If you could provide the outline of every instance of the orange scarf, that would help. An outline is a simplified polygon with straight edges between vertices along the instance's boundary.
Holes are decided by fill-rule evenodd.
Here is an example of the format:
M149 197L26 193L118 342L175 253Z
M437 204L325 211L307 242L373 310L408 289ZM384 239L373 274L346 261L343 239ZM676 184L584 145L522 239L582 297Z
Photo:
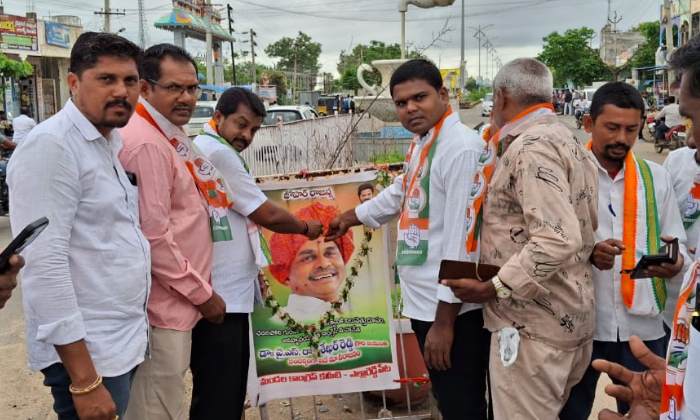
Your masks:
M482 219L482 206L491 177L495 169L497 158L497 154L499 141L497 136L490 136L490 126L484 130L482 137L486 143L479 159L479 163L470 194L474 204L467 209L467 230L468 234L467 238L466 247L467 251L471 253L477 251L478 245L478 241Z
M650 169L647 163L630 151L625 158L624 179L623 235L622 242L626 249L622 253L622 270L630 270L635 267L637 259L637 253L657 253L660 247L660 239L658 215L653 180ZM666 288L664 279L654 278L645 283L643 279L632 279L629 273L621 273L621 289L623 300L631 313L646 315L658 314L664 310L666 299ZM651 294L656 302L637 302L635 308L635 289L638 285L651 286ZM640 221L646 229L646 235L642 232L638 232ZM638 239L643 240L646 245L646 249L641 248ZM640 178L642 182L643 192L639 194ZM587 145L588 150L592 150L592 140ZM639 208L640 202L645 206L642 213Z
M183 131L181 136L169 139L150 114L144 105L138 102L134 111L147 121L163 135L177 151L182 158L195 183L200 195L206 203L210 219L210 225L213 242L232 240L232 235L226 212L233 204L229 197L227 184L223 177L209 161L192 143Z

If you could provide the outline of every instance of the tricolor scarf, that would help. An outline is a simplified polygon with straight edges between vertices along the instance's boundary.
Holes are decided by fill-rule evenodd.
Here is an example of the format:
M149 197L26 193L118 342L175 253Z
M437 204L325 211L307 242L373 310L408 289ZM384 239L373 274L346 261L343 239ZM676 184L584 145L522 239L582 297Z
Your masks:
M426 135L432 138L421 148L417 163L413 161L416 144L420 137L416 135L411 145L404 164L404 170L403 189L404 197L399 218L396 266L420 266L427 260L429 244L429 208L430 174L432 160L434 156L436 148L435 144L445 119L453 112L449 105L447 110L440 120Z
M687 230L693 225L700 215L700 172L696 172L694 179L694 182L689 192L686 204L686 208L683 217L684 228Z
M469 206L467 210L467 251L471 253L476 252L478 248L478 240L483 216L482 211L482 206L491 177L495 169L497 157L501 155L501 148L502 144L500 139L505 137L517 127L523 123L533 118L555 112L551 104L541 104L529 108L511 120L501 129L492 135L490 126L484 129L482 136L486 143L485 147L480 157L477 172L472 187L470 197L473 201L473 206Z
M272 258L270 249L267 242L263 236L262 231L258 225L248 218L246 218L247 231L252 249L255 257L256 264L259 268L263 268L272 264ZM249 176L252 177L249 166L241 154L233 147L224 138L219 135L215 122L212 118L207 124L205 124L199 134L211 137L231 149L240 160Z
M700 264L696 260L686 274L686 278L676 306L670 344L667 352L666 369L666 375L662 390L661 409L660 419L664 420L668 419L683 420L681 413L683 405L683 392L690 339L691 322L696 300L696 290L698 278L700 271Z
M622 270L632 270L642 255L658 253L661 245L658 214L652 173L646 161L630 151L625 158L624 179L623 237L622 242L626 248L622 253ZM638 279L632 279L629 273L621 273L621 280L622 296L629 313L644 316L655 316L664 311L667 297L665 279L658 278ZM592 147L592 140L587 146L590 151Z
M149 113L143 104L137 103L135 110L137 114L146 120L164 136L176 150L179 156L183 159L208 210L210 222L211 237L214 242L232 240L232 234L226 211L232 206L230 190L224 178L209 161L203 153L197 149L183 131L170 140Z

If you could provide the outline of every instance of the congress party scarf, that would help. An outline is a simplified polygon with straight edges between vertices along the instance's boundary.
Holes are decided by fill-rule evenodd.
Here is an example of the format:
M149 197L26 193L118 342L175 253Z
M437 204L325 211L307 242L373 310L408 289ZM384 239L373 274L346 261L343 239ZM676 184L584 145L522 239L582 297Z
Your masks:
M624 181L623 235L622 242L626 248L622 253L622 270L632 270L640 257L645 254L656 254L661 246L657 205L652 174L647 162L630 151L625 158ZM667 296L665 280L660 278L638 279L632 279L629 273L621 273L621 280L622 296L629 313L644 316L653 316L662 312L665 307ZM587 144L589 151L592 147L592 141Z
M170 140L149 113L144 105L138 102L134 111L159 131L170 143L176 150L178 154L184 161L205 203L209 214L211 235L213 242L233 240L227 212L232 206L230 190L224 178L209 161L206 157L191 141L183 132Z
M482 206L491 177L495 169L497 157L501 155L501 149L502 143L500 139L506 136L521 124L531 119L555 112L551 104L540 104L527 109L512 119L502 128L492 135L490 126L484 129L482 136L486 143L485 147L480 157L477 171L469 197L473 200L473 205L467 209L467 227L468 231L467 242L467 251L471 253L476 252L478 248L478 241L482 220Z
M406 175L403 180L403 188L404 198L401 209L399 221L396 266L420 266L427 260L429 244L429 201L430 179L430 167L436 148L435 144L445 119L453 112L449 105L447 110L440 120L426 135L433 134L429 141L420 151L418 162L411 165L416 144L419 136L415 136L408 153L404 165Z
M495 169L497 159L498 141L498 136L491 136L491 130L488 126L483 132L482 137L486 143L485 147L480 156L477 170L470 194L470 198L474 204L467 207L467 237L466 248L469 253L476 252L478 248L478 241L482 220L482 206L491 177Z
M690 329L694 328L691 323L697 297L696 292L698 277L700 269L700 264L696 260L687 272L675 310L671 339L667 353L666 368L666 375L662 390L661 409L660 419L671 419L682 420L681 413L683 405L683 387L685 379L690 339Z
M693 225L700 215L700 173L696 173L693 184L689 192L686 204L686 209L683 216L683 220L684 228L687 230Z
M259 268L263 268L272 264L272 258L270 249L268 244L262 233L261 229L258 225L248 218L246 218L247 231L252 249L255 257L256 264ZM250 169L247 163L241 154L225 139L219 135L215 122L212 118L200 131L200 135L208 136L217 140L217 141L231 149L240 160L248 174L251 175Z

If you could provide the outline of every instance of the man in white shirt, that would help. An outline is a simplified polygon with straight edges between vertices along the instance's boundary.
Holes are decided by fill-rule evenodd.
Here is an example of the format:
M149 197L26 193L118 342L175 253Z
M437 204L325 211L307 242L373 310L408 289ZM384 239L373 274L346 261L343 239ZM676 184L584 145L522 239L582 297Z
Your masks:
M266 264L255 223L276 232L296 235L279 235L281 240L304 241L318 238L324 227L313 217L304 219L296 218L283 208L268 200L255 181L240 153L250 145L266 114L265 108L258 96L245 89L234 87L225 91L219 99L213 118L193 142L209 159L225 178L235 200L227 215L234 241L215 241L212 274L212 287L226 302L226 313L222 325L200 320L193 330L190 365L193 376L192 404L190 410L190 420L235 420L241 417L245 399L249 360L249 315L253 310L255 296L260 294L257 278L259 269Z
M461 124L458 114L448 105L448 92L435 65L425 60L410 60L399 67L391 77L390 88L399 119L405 128L416 134L407 158L407 171L374 198L343 214L331 222L327 241L338 239L351 227L361 224L376 228L400 215L396 262L404 303L403 315L410 318L424 356L439 408L445 420L486 419L485 382L489 334L483 327L482 305L463 303L447 287L437 284L441 259L468 261L467 234L469 228L467 216L471 203L470 195L481 156L495 158L495 151L484 150L485 142L473 131Z
M37 124L29 115L29 107L21 106L20 109L20 115L13 119L12 123L14 132L13 137L13 141L18 145L25 139L28 134Z
M656 138L659 140L665 140L666 133L675 127L683 124L683 121L679 111L679 105L675 101L675 97L671 96L666 99L666 104L660 112L656 115L655 119L657 123L656 128ZM665 121L661 121L663 117Z
M643 366L630 353L629 342L631 335L638 335L655 355L665 355L665 333L662 313L665 305L665 282L681 284L684 268L690 261L685 250L686 235L679 214L671 181L667 173L660 165L638 158L631 150L636 140L644 106L641 96L635 88L622 82L612 82L599 88L593 98L590 115L584 117L585 130L593 135L589 147L598 168L599 179L598 228L595 233L596 243L591 259L594 266L593 276L596 308L596 324L592 359L604 358L634 370L642 370ZM599 372L590 367L580 383L575 386L560 416L562 420L587 419L592 409ZM632 279L629 274L620 271L633 269L641 255L657 253L663 241L669 241L676 237L681 244L676 264L665 263L649 266L644 273L649 277ZM630 409L625 403L618 403L618 412L625 413Z
M143 361L147 346L146 300L150 283L150 246L140 230L136 189L130 182L116 155L122 146L120 135L113 129L126 125L137 102L139 77L137 65L142 55L140 48L125 38L106 33L85 32L78 38L72 50L67 80L72 97L61 111L32 130L12 158L9 166L8 183L10 187L11 225L15 234L32 222L45 215L51 223L24 252L27 263L23 273L22 285L29 366L31 370L41 370L45 377L44 384L51 387L55 410L60 419L87 419L112 420L122 417L129 400L131 378L136 367Z
M688 299L676 308L677 328L674 328L673 338L665 360L651 352L638 337L631 337L630 346L633 354L647 370L635 372L620 365L606 360L597 360L593 364L596 369L618 379L621 384L614 386L606 387L606 393L631 405L631 412L625 416L604 409L599 415L600 420L628 419L635 420L663 419L686 420L700 419L700 401L697 397L700 389L700 309L697 298L697 272L698 266L696 261L686 273L682 289L683 297ZM700 71L700 37L696 37L674 52L669 62L670 66L682 73L680 92L680 111L683 116L691 119L697 135L700 136L700 84L696 81Z

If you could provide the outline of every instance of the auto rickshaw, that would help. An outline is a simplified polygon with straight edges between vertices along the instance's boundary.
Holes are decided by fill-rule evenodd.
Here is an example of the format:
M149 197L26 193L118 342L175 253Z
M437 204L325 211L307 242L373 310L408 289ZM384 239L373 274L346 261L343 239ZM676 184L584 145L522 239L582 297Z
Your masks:
M329 115L333 115L333 104L336 98L332 96L322 96L318 101L317 107L316 109L319 115L324 116Z

